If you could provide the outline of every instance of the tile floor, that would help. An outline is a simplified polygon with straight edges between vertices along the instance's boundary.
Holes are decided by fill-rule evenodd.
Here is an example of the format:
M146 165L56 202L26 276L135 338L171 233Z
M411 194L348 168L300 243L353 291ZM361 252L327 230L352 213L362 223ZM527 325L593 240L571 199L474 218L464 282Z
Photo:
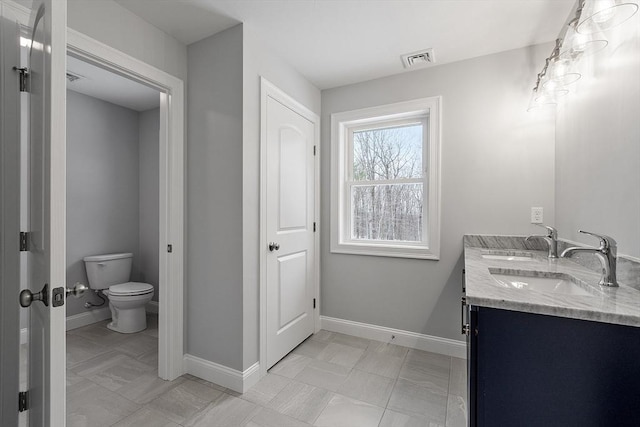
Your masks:
M189 375L167 382L157 378L157 317L149 316L149 329L137 334L125 335L109 331L103 322L70 331L67 335L67 426L126 426L289 427L318 426L343 427L466 426L466 369L464 360L325 331L321 331L308 339L270 370L267 376L243 395Z

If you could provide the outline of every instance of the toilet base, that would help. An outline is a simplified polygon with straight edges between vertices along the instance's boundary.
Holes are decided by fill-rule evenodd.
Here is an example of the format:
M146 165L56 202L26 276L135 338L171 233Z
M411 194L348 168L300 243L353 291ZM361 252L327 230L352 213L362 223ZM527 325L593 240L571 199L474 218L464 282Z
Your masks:
M112 321L107 324L107 328L116 332L127 334L139 332L145 330L147 327L145 306L131 309L115 309L112 303L109 304L112 316Z
M117 324L114 324L114 322L111 322L107 324L107 328L118 333L129 334L140 332L146 329L147 328L146 324L146 320L145 323L144 327L133 330L125 330L118 328Z

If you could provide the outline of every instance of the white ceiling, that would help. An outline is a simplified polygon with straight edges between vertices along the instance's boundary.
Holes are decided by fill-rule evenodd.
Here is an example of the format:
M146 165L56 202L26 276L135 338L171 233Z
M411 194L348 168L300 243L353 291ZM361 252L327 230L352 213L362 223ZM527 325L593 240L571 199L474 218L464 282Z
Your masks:
M324 89L404 72L399 55L433 47L437 65L555 40L576 0L114 0L119 4L186 44L200 40L241 22L249 29L258 33L263 41L319 88Z
M67 88L71 90L140 112L159 107L160 98L159 91L127 78L67 55L67 72L83 77L73 82L67 81Z

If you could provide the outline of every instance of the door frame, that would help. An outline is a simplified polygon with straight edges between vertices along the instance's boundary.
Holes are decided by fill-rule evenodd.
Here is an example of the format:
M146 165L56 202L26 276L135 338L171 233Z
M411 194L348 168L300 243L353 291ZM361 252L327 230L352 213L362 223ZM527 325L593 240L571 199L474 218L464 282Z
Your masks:
M158 377L167 380L173 380L183 374L184 341L184 190L185 179L184 126L184 82L180 79L72 29L67 29L67 53L75 57L159 90L160 94L160 175L159 179L160 199L159 220L160 224L159 237L159 314ZM172 247L170 254L168 244Z
M314 145L316 149L314 159L314 216L317 230L314 234L314 297L316 301L314 312L314 332L319 332L320 326L320 207L320 116L315 113L276 86L264 77L260 76L261 99L260 110L260 226L259 250L260 254L259 271L259 282L260 314L259 319L260 325L259 356L260 378L267 374L266 362L267 358L266 348L267 338L267 300L266 296L267 278L266 272L267 260L267 239L266 220L267 210L266 206L267 194L267 158L266 151L267 143L266 122L267 100L270 97L294 111L313 123L314 127Z

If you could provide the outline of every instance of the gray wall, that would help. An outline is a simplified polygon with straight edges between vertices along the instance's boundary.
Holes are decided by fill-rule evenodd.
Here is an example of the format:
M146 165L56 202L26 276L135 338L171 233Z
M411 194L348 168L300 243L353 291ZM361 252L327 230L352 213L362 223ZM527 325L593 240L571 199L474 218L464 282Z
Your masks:
M139 113L139 255L137 261L140 273L139 279L143 282L152 284L155 289L153 301L158 301L159 293L158 285L159 281L159 144L160 112L158 108Z
M187 75L187 49L185 45L112 0L67 0L67 25L71 28L97 40L109 46L181 79L186 83ZM157 284L157 277L155 283L152 275L148 282ZM157 301L157 291L153 299ZM152 266L150 271L157 271ZM187 112L185 105L185 121Z
M259 212L260 75L264 76L313 110L320 112L320 91L262 44L257 35L240 25L189 46L188 135L188 242L187 353L238 370L245 370L258 360L259 340Z
M71 91L67 91L67 278L67 287L78 281L88 285L83 256L121 252L134 252L134 271L138 272L137 259L139 243L138 167L139 155L138 145L139 133L137 112ZM86 311L82 305L86 299L69 298L67 306L67 316ZM96 303L101 301L92 294L85 298Z
M177 77L186 81L187 73L187 50L185 45L115 2L111 0L67 0L67 25L71 28Z
M565 97L558 114L556 138L556 221L561 237L593 246L599 244L596 239L577 233L578 228L609 235L618 240L618 253L640 258L640 35L640 15L636 14L632 20L606 33L610 43L608 47L584 62L580 68L584 75L570 94Z
M243 305L243 335L244 339L243 364L245 370L259 359L259 258L261 251L267 249L259 247L260 150L260 76L262 76L311 110L320 115L321 109L321 95L319 90L288 64L284 62L267 46L263 44L258 33L252 30L249 25L244 25L243 71L244 75L243 102Z
M554 222L554 118L528 114L526 110L533 81L552 46L546 44L496 54L323 91L322 96L322 205L321 315L460 340L460 302L462 259L462 238L465 233L524 234L540 231L530 223L530 206L543 206L546 221ZM441 259L436 261L335 254L329 253L330 181L330 114L339 112L436 95L442 96L442 184Z
M242 26L237 26L189 46L188 51L189 69L187 98L188 102L187 187L187 301L185 310L187 329L187 353L238 370L242 370L242 299L243 295L242 280L242 92Z
M157 222L157 186L159 113L155 111L140 114L135 111L71 91L67 92L67 286L71 286L77 281L88 284L85 267L82 260L84 256L120 252L132 252L134 256L131 280L144 280L155 285L157 294L157 268L158 228L144 222ZM67 316L88 311L83 306L85 301L101 302L92 292L80 299L70 298L67 304ZM143 249L145 254L156 252L155 265L141 256L141 237L147 243L155 242L155 247ZM156 195L149 194L155 187ZM143 160L139 154L149 156ZM156 148L152 147L154 135ZM153 208L155 202L155 212L149 213ZM141 199L141 188L145 194ZM142 148L140 142L142 136L143 142Z

